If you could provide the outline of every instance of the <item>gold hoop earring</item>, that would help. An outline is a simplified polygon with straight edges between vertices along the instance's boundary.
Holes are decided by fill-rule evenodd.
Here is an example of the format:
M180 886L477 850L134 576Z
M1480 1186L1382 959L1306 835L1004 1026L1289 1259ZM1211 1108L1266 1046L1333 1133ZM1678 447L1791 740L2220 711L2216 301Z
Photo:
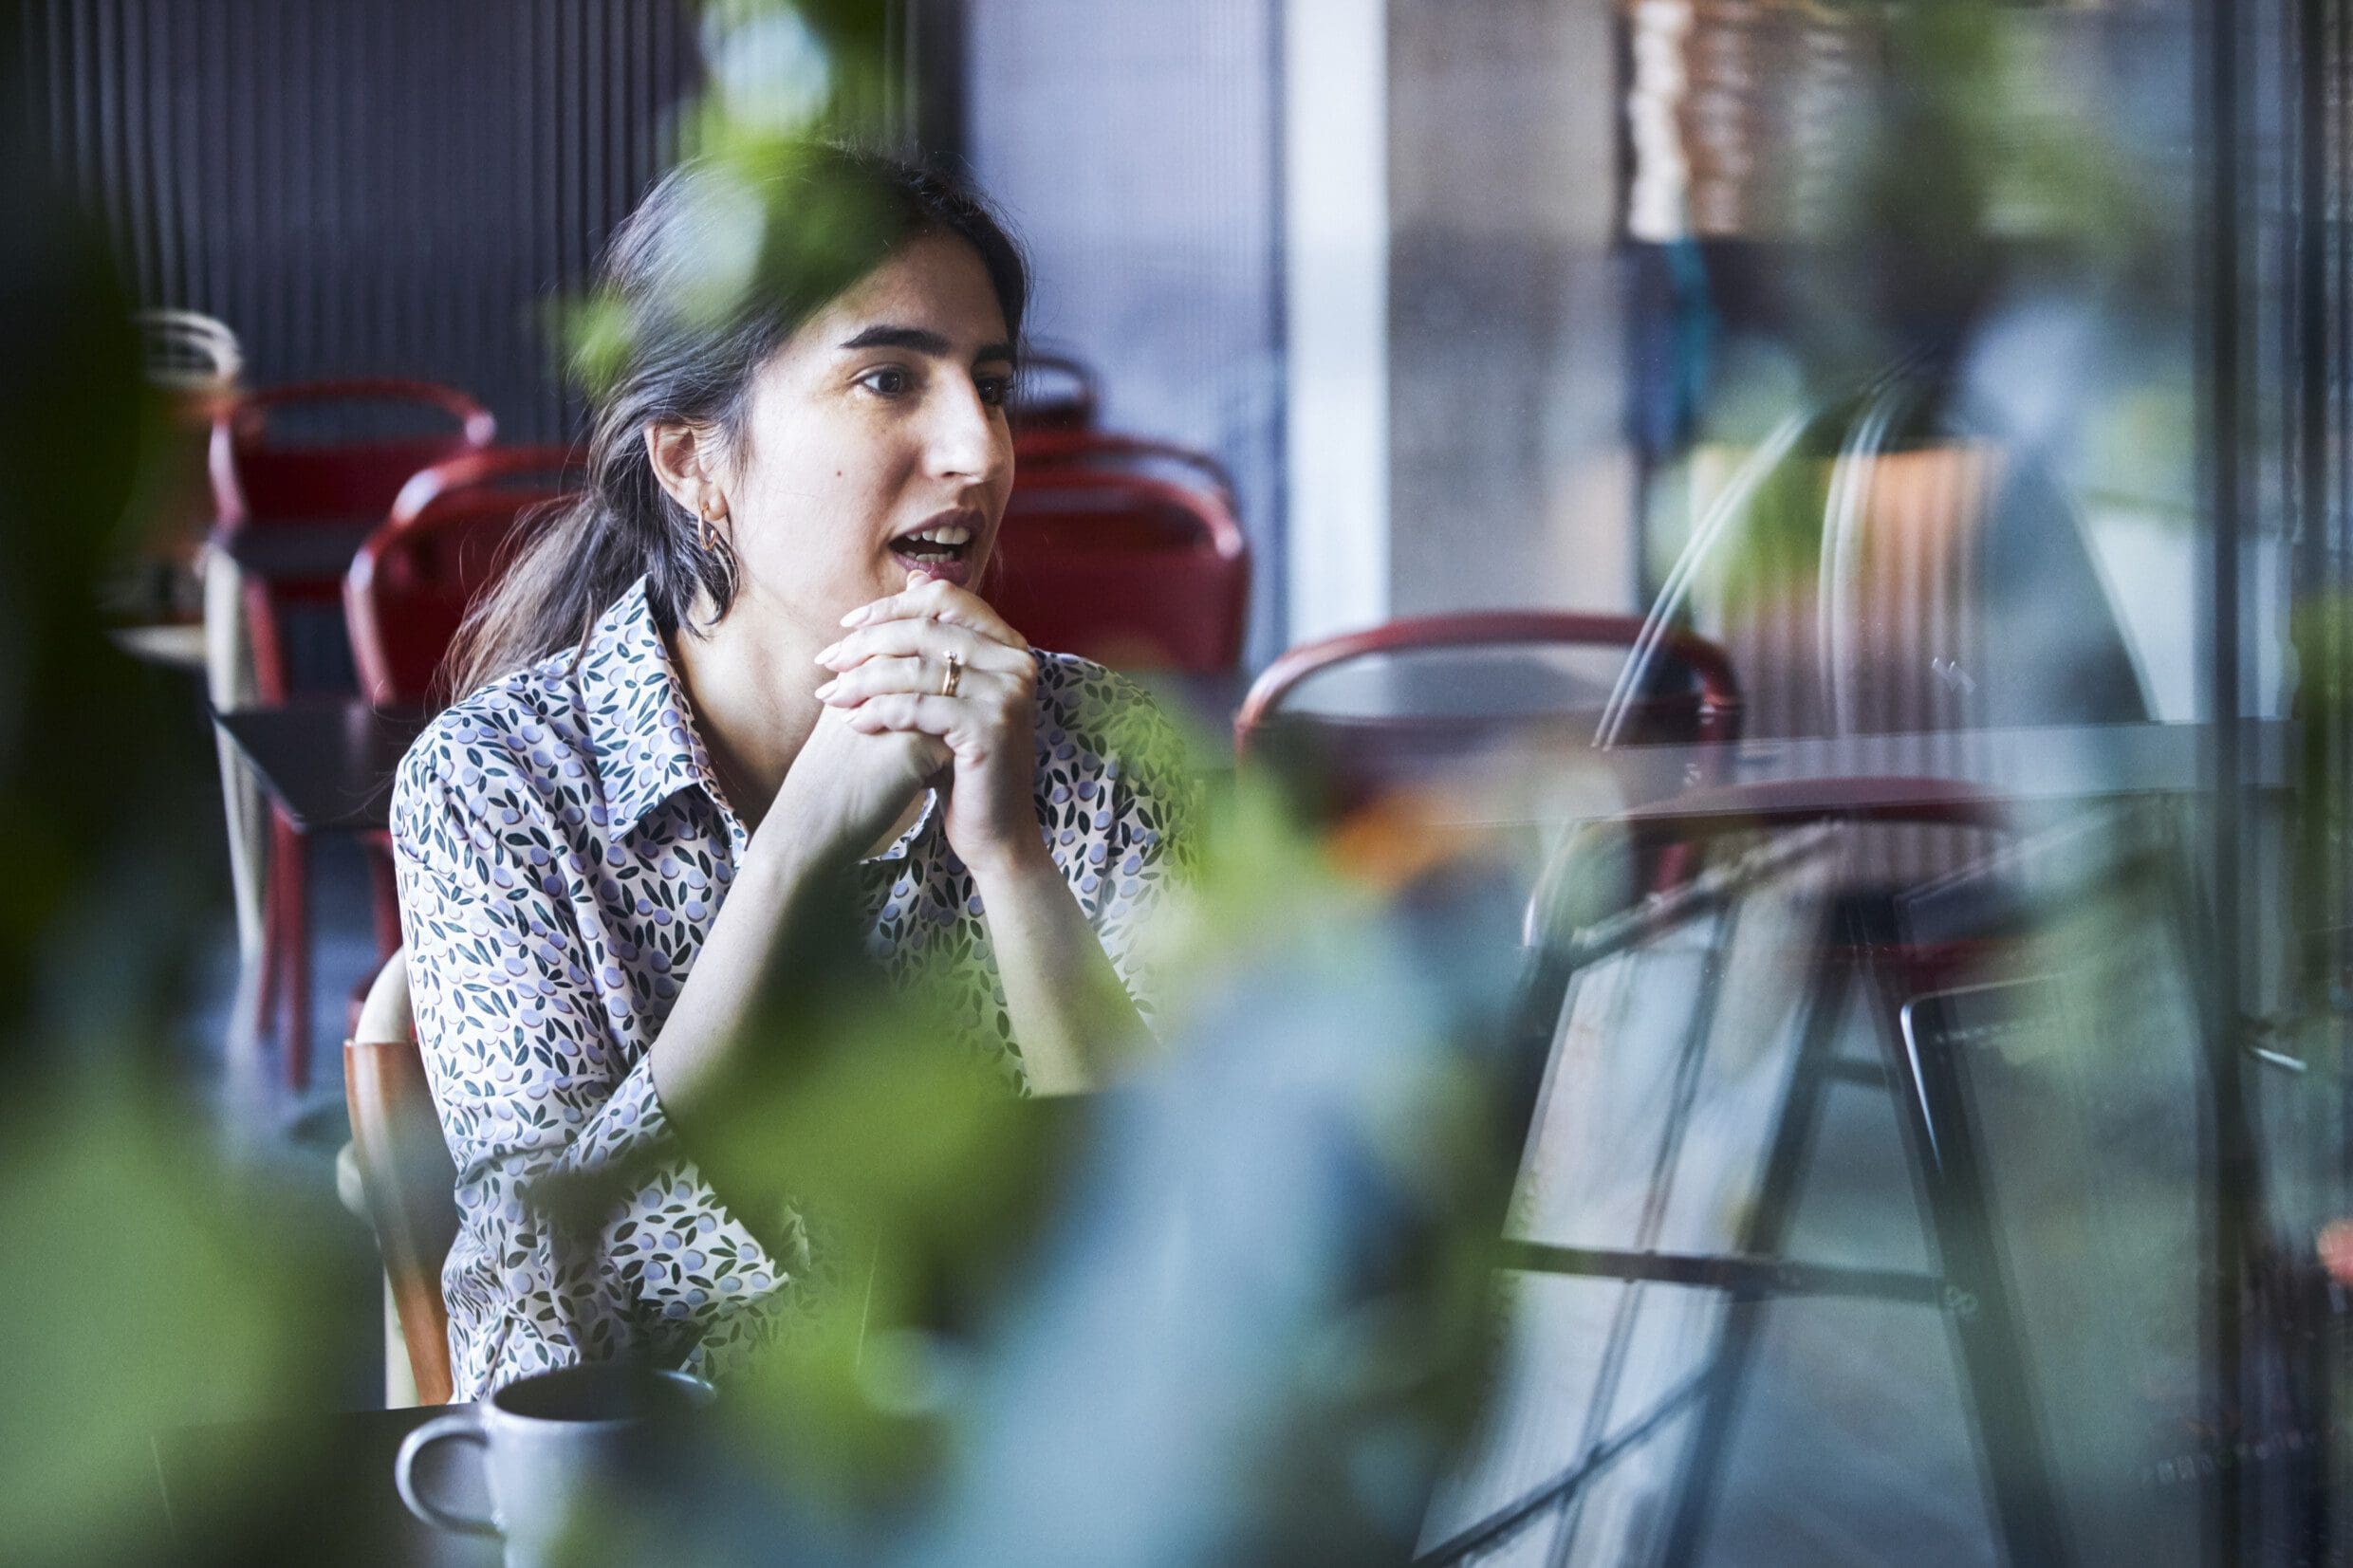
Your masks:
M698 537L701 548L707 553L716 551L717 544L713 525L726 515L724 507L715 510L706 507L698 511Z

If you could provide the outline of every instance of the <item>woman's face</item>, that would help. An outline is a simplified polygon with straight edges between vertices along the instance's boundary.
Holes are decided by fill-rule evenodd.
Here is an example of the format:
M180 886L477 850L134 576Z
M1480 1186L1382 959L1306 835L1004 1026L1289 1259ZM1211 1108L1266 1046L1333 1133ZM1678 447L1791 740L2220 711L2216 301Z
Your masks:
M756 372L739 440L721 461L728 532L740 565L739 613L782 614L830 639L846 611L901 590L914 570L970 587L978 581L994 541L1014 473L1006 403L1014 367L1008 325L979 255L967 242L950 235L925 234L911 240L797 330Z

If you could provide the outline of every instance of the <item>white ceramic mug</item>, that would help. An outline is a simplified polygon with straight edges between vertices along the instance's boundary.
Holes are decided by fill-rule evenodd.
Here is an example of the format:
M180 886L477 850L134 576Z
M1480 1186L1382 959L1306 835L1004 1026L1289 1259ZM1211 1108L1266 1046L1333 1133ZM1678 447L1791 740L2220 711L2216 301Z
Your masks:
M440 1416L414 1430L402 1444L396 1465L396 1482L404 1503L421 1520L443 1530L502 1539L512 1568L563 1559L583 1530L598 1530L597 1510L616 1507L658 1447L670 1448L667 1435L689 1422L715 1397L711 1385L691 1374L621 1363L594 1363L528 1376L508 1384L477 1406ZM417 1460L429 1448L442 1443L468 1443L480 1450L491 1512L488 1518L457 1512L430 1497L416 1476Z

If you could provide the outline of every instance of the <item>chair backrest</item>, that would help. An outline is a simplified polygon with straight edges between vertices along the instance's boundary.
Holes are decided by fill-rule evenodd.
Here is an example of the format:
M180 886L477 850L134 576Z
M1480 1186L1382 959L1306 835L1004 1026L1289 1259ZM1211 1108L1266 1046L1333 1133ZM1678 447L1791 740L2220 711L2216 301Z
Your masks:
M1051 430L1083 430L1091 428L1097 420L1101 402L1098 379L1090 367L1071 354L1032 347L1025 354L1009 417L1014 429L1021 434Z
M990 598L1009 621L1040 647L1088 656L1109 665L1189 673L1214 673L1233 669L1239 658L1249 590L1249 555L1242 530L1223 498L1212 492L1137 474L1073 467L1017 480L1000 531Z
M1065 478L1070 470L1097 470L1144 476L1167 476L1188 484L1208 484L1230 512L1238 512L1235 486L1227 468L1213 454L1161 440L1086 429L1050 428L1022 431L1015 438L1016 483Z
M407 481L419 470L491 443L497 428L491 412L461 391L431 382L396 378L363 378L294 384L246 392L214 422L209 469L220 523L228 528L324 520L369 519L384 515ZM454 421L456 430L282 445L269 437L272 414L297 412L306 416L343 418L393 410L425 411L435 422Z
M175 391L219 392L233 389L242 373L244 361L241 346L233 331L225 323L200 312L183 309L149 309L135 314L145 355L145 378L152 384Z
M1502 611L1414 618L1297 646L1270 664L1253 685L1234 723L1237 758L1245 763L1272 756L1314 771L1343 808L1499 741L1522 737L1576 745L1594 741L1609 690L1606 681L1583 681L1547 659L1579 651L1629 652L1645 630L1640 617L1559 612ZM1616 743L1695 744L1726 748L1739 736L1743 698L1728 656L1705 639L1675 634L1662 644L1650 685ZM1384 678L1361 683L1375 689L1353 708L1308 710L1297 702L1303 688L1378 671Z
M454 1166L448 1152L415 1034L404 955L396 951L372 985L353 1038L345 1045L345 1085L354 1153L421 1404L447 1404L453 1392L446 1307L439 1276L458 1229Z
M529 446L472 452L419 472L402 489L384 523L373 532L353 560L344 582L346 619L361 692L379 704L427 700L454 638L472 604L495 579L546 508L568 495L584 474L583 457L576 450L554 446Z
M210 432L214 421L234 402L243 367L243 353L232 330L216 319L192 310L156 309L135 313L144 355L144 379L157 394L165 416L157 447L158 480L139 552L151 559L191 559L212 526L218 509L208 478Z

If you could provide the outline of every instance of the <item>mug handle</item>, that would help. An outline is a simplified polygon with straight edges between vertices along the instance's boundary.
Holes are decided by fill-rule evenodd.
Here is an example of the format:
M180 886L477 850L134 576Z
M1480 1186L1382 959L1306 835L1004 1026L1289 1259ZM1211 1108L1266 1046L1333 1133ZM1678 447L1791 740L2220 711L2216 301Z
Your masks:
M444 1531L496 1538L502 1533L493 1520L454 1513L433 1501L417 1483L412 1470L417 1457L435 1444L446 1441L468 1442L487 1453L489 1441L476 1414L470 1411L441 1415L412 1430L404 1439L396 1461L395 1481L403 1503L420 1520Z

